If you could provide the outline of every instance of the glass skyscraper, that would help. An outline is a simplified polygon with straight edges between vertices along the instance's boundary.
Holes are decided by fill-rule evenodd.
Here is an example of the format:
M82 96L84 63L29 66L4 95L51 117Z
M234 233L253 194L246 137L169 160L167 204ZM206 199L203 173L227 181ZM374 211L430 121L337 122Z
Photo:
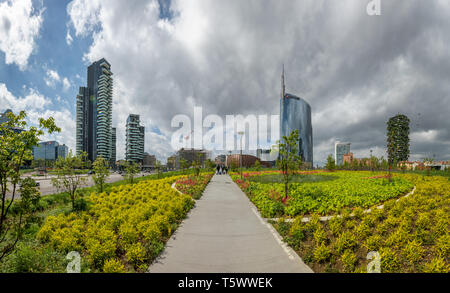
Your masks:
M335 162L337 166L341 166L344 165L344 161L343 159L346 154L350 153L350 143L344 143L336 142L335 147Z
M93 162L99 155L108 161L111 161L113 153L112 138L112 106L113 84L111 65L104 58L88 66L87 87L81 87L77 96L76 119L76 150L78 155L83 151L88 154L88 159Z
M284 70L283 68L282 81L282 90L280 104L280 138L283 136L289 136L294 130L298 130L299 135L298 148L299 152L298 154L301 158L303 163L309 167L313 167L313 134L312 130L311 107L306 101L301 98L291 94L285 93L284 74Z

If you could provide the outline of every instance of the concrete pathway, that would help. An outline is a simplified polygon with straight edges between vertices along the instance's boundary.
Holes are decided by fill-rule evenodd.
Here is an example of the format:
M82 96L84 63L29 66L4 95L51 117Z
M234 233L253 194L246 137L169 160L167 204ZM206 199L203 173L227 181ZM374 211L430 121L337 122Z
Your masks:
M313 272L310 268L304 264L295 252L284 244L272 226L263 220L247 197L231 179L228 175L215 175L206 189L201 199L197 201L195 207L167 243L165 250L162 254L149 268L149 272L162 273L215 273L255 273L259 272L274 273L300 273Z

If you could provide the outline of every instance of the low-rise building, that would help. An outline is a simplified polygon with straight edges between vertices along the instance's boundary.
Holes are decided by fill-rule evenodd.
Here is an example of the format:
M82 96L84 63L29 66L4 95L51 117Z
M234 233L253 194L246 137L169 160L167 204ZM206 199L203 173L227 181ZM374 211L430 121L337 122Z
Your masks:
M254 165L256 161L260 161L261 162L256 156L246 154L242 154L242 166L248 168L254 166ZM235 166L240 166L241 156L240 154L232 154L227 156L226 161L226 166L230 167Z
M58 142L54 141L49 141L45 142L41 142L38 146L34 146L33 149L33 159L36 160L41 160L54 161L61 157L62 158L66 158L68 154L68 148L65 144L61 145Z

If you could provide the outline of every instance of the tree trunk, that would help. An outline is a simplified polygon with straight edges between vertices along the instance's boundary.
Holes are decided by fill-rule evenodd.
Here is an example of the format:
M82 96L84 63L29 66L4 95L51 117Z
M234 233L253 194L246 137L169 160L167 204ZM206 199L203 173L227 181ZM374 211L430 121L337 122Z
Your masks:
M284 199L286 200L288 196L288 183L286 180L285 185L285 198Z

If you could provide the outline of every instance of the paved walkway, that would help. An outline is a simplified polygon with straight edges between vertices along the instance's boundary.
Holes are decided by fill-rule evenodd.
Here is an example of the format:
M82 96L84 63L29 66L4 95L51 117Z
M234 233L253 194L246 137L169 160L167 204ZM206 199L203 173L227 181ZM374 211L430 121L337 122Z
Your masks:
M149 268L149 272L164 273L197 273L201 272L230 273L251 273L255 272L278 273L287 272L296 273L313 272L310 268L304 264L295 252L283 243L271 225L266 223L259 215L254 207L247 197L231 179L228 175L215 175L206 189L201 199L197 201L195 207L167 243L165 250L162 254Z

